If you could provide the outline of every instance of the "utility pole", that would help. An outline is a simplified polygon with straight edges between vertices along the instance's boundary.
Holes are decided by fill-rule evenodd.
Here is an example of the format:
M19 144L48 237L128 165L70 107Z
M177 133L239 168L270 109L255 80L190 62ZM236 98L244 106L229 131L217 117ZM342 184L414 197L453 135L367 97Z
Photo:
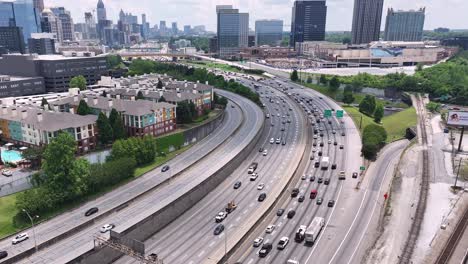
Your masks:
M465 129L464 125L461 129L460 139L459 141L458 152L459 152L461 151L463 138L464 132L464 127Z
M454 186L454 190L457 186L457 183L460 171L460 169L462 165L462 158L460 158L459 164L456 177Z

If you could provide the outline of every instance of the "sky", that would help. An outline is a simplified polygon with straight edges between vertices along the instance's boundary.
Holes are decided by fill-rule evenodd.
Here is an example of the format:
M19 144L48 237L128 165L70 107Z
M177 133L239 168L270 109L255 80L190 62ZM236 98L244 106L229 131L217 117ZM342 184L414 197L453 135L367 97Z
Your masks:
M242 12L249 12L250 28L254 29L254 21L258 19L284 19L285 30L289 29L291 22L291 10L294 0L103 0L107 10L107 17L116 23L120 9L138 16L141 24L141 14L146 12L147 18L151 25L158 24L160 20L165 20L168 26L177 21L179 30L185 25L205 25L208 30L216 31L216 5L225 4L231 4ZM466 17L468 10L468 0L384 0L384 14L382 20L382 28L383 30L388 6L397 9L417 9L421 7L426 7L426 16L425 29L430 30L439 27L447 27L453 29L468 29L468 21ZM350 31L354 0L327 0L328 10L326 31ZM97 0L44 0L46 7L62 6L71 11L75 23L84 21L84 12L89 12L96 8Z

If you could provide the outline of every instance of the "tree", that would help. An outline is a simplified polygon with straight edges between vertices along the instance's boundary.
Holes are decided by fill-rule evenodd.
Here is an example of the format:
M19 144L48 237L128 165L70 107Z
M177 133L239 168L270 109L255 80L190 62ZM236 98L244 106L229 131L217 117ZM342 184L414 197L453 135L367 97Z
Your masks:
M347 85L344 90L343 93L343 100L342 98L343 103L348 104L348 105L354 102L355 98L354 98L352 90L353 90L351 86L349 85Z
M164 88L163 87L163 84L161 80L161 79L158 78L157 88L160 89Z
M192 116L192 119L198 116L198 110L197 112L196 107L195 105L191 100L188 105L189 105L190 112Z
M165 96L161 96L158 101L159 102L167 102L165 98L163 97Z
M109 119L109 123L112 125L115 123L119 116L119 114L115 108L112 108L108 119Z
M123 63L123 61L120 55L108 55L106 58L107 65L108 69L112 69L116 68Z
M125 128L121 117L119 113L119 115L118 117L115 121L115 122L111 124L112 127L114 140L123 139L127 136Z
M378 104L376 107L374 114L374 120L376 123L380 123L384 115L384 108L382 104Z
M308 76L307 81L307 83L311 84L313 81L312 77L310 76Z
M43 96L41 103L41 108L42 106L45 110L47 108L48 109L49 108L49 104L47 100L47 98L46 100Z
M70 81L70 85L69 83L70 88L79 88L81 90L85 90L87 88L86 83L86 79L81 75L73 77Z
M350 37L344 37L342 41L343 44L351 44L351 42L352 42Z
M290 76L290 79L295 82L299 80L298 74L297 70L293 70L293 71Z
M80 100L77 110L77 114L80 115L85 115L92 114L92 110L91 109L86 102L82 99L83 100Z
M101 95L103 97L107 97L107 93L104 89Z
M36 168L40 167L44 151L44 147L38 146L40 147L30 147L22 152L22 156L25 160L29 160L31 162L31 166L32 168Z
M431 112L434 113L439 112L441 108L441 104L439 103L434 102L430 102L426 104L426 108Z
M339 89L340 85L340 81L338 77L336 76L337 75L333 76L329 83L329 87L330 91L335 92Z
M362 153L365 158L371 160L375 159L379 150L384 146L387 139L387 133L383 127L379 125L374 124L370 124L364 128L362 136Z
M177 122L177 123L184 124L191 123L193 119L192 113L191 113L189 105L187 102L180 102L177 106L176 110Z
M323 74L321 74L320 77L319 82L324 85L327 85L328 83L327 77Z
M142 92L143 91L138 91L137 95L136 100L143 100L145 98Z
M113 132L109 120L106 115L102 112L101 112L98 117L97 122L97 127L99 132L98 137L100 143L104 145L105 145L111 142L113 138Z
M375 111L376 105L375 97L370 95L366 95L364 99L363 98L359 105L359 111L369 116L371 116L373 115Z

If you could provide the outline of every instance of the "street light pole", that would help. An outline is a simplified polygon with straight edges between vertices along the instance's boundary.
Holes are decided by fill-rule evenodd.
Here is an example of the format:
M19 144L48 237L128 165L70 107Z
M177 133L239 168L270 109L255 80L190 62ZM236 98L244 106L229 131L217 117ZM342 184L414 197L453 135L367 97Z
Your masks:
M31 221L33 232L35 248L35 252L39 251L38 250L36 238L34 222L34 218L38 218L40 217L37 215L35 215L33 219L26 209L22 209L23 212L27 214L27 215Z

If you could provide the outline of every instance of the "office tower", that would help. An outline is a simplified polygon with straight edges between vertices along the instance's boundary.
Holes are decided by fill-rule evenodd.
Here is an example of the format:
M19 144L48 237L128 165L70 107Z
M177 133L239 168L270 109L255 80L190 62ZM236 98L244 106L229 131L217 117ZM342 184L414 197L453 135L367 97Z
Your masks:
M16 26L16 20L13 2L0 1L0 26L3 27Z
M104 4L102 0L99 0L97 6L97 17L98 21L105 20L107 20L106 11Z
M35 53L41 55L51 54L55 54L55 37L54 33L36 33L32 35L30 39L28 39L28 43L29 53Z
M219 57L226 58L238 57L242 48L248 47L248 38L249 28L248 24L249 20L249 13L239 13L239 9L233 9L233 7L229 5L219 5L216 7L217 15L217 42L218 47L217 49Z
M279 46L282 40L283 26L283 20L257 20L255 23L255 38L257 46L267 45L272 46Z
M184 35L190 35L192 30L190 25L184 25Z
M173 35L177 35L178 33L178 29L177 22L172 22L172 33Z
M353 17L352 30L352 44L366 44L375 41L379 40L380 31L383 8L383 4L384 0L355 0L354 5Z
M34 0L33 3L34 3L34 7L36 8L39 13L41 13L43 11L44 7L44 1L42 0Z
M60 44L63 40L62 30L62 26L61 21L57 17L50 9L47 8L43 10L41 17L41 24L42 32L51 33L55 34L56 38L56 43L59 42Z
M13 3L13 14L6 16L6 17L2 15L0 19L1 22L4 26L6 20L14 24L10 25L16 26L22 28L23 40L26 41L30 37L32 33L41 33L41 22L39 14L34 6L33 0L18 0ZM0 2L1 5L7 9L0 11L2 13L10 13L11 9L11 5L6 5L7 1Z
M8 51L12 53L25 53L26 51L25 46L25 42L23 38L23 34L22 29L21 27L13 26L0 26L0 47L4 48Z
M386 19L385 31L384 40L389 41L422 41L425 16L425 7L418 10L402 11L400 10L396 11L392 8L389 8Z
M296 42L313 41L323 41L325 38L325 34L327 10L326 1L324 0L297 0L294 4L292 11L291 33L290 40L290 45L295 48Z
M63 40L67 40L72 41L74 40L74 27L73 20L69 11L68 11L63 7L58 7L54 8L51 8L51 10L54 14L60 21L62 29L61 33Z
M87 30L87 36L84 37L87 39L97 39L98 36L97 35L96 22L94 16L91 12L85 12L85 22Z
M141 31L143 39L147 39L149 34L149 24L146 19L146 14L143 14L141 15L142 19L142 25L141 29L142 29Z

